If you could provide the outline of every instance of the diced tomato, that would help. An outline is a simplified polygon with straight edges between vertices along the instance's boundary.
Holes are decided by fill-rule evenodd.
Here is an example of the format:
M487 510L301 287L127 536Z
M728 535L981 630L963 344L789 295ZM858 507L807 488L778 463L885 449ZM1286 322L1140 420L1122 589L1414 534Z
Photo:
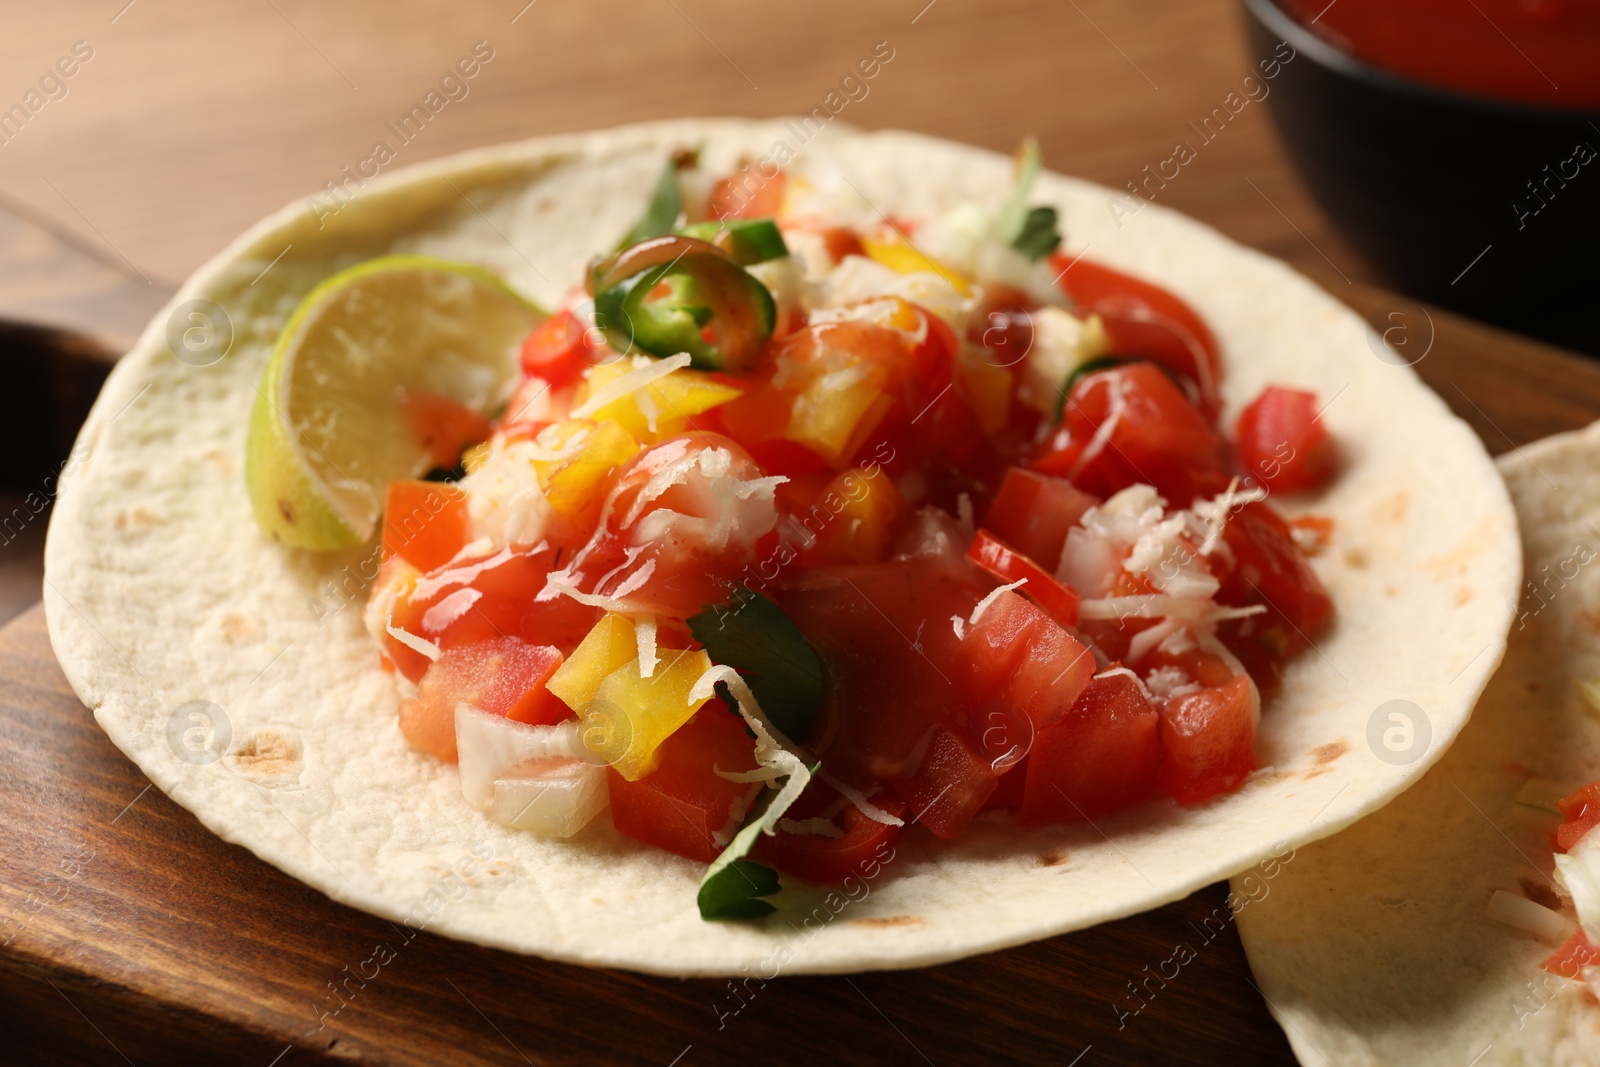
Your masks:
M956 685L955 659L959 643L950 624L951 615L968 615L980 597L965 561L925 557L877 565L816 568L801 586L774 591L778 603L823 656L833 691L825 713L836 720L816 728L834 732L827 759L830 770L849 784L864 789L913 774L920 762L919 749L933 726L960 723L968 705Z
M1543 969L1572 980L1580 980L1584 967L1600 963L1600 949L1589 942L1581 926L1567 941L1542 963Z
M1600 782L1591 782L1557 802L1565 821L1556 830L1556 845L1562 852L1569 852L1595 825L1600 824Z
M714 219L749 219L777 217L781 212L787 175L766 161L754 163L745 159L736 172L718 181L713 188L708 207L708 214ZM772 174L765 173L770 167Z
M1158 361L1195 382L1203 411L1213 419L1220 409L1221 362L1217 341L1204 321L1189 304L1166 289L1089 260L1058 253L1052 257L1052 265L1060 272L1059 285L1075 303L1079 314L1098 313L1105 324L1114 352Z
M1333 602L1323 585L1295 544L1289 525L1266 503L1258 501L1243 505L1225 524L1222 537L1231 554L1231 565L1223 565L1217 602L1235 606L1265 604L1267 613L1228 622L1219 627L1219 635L1248 665L1260 658L1245 654L1245 647L1255 646L1281 661L1307 648L1332 618Z
M1096 669L1093 654L1037 606L1008 590L987 604L976 623L966 623L954 666L974 707L996 700L1009 700L1026 714L1034 732L1047 728L1062 717L1085 690ZM944 627L931 619L927 628L936 632Z
M995 790L999 777L990 765L951 726L940 725L934 727L921 763L909 777L891 781L891 786L909 805L913 818L941 838L949 839L959 836Z
M1196 497L1221 491L1227 484L1224 442L1160 367L1141 361L1086 375L1074 385L1066 402L1062 426L1036 451L1032 466L1041 472L1070 478L1080 488L1104 498L1137 483L1152 484L1175 507L1187 507Z
M539 378L554 388L564 387L577 381L590 364L593 351L585 325L570 311L563 310L552 316L533 330L521 348L521 367L526 376Z
M543 545L508 547L487 556L465 559L424 576L395 604L390 625L446 649L480 643L499 637L518 637L532 644L555 646L563 655L574 649L602 615L601 609L580 604L565 595L539 600L559 550ZM426 656L386 633L381 642L382 650L408 680L419 681L430 664Z
M751 487L765 475L745 450L727 436L691 432L646 449L621 469L605 509L609 518L571 563L572 579L584 593L624 598L637 611L685 618L727 599L727 591L757 559L758 545L776 526L777 513L772 487ZM718 450L726 454L726 461L707 455Z
M465 702L489 713L529 724L552 725L573 717L571 711L545 688L547 681L562 662L562 653L553 647L533 645L511 636L444 650L423 674L415 697L402 700L398 711L401 730L414 747L447 761L456 762L455 707Z
M397 555L424 572L443 566L471 539L471 521L465 492L450 484L413 481L397 481L389 484L383 519L382 557Z
M1193 646L1179 652L1171 652L1158 645L1135 663L1141 674L1164 668L1180 669L1190 681L1205 687L1217 687L1226 683L1235 675L1232 668L1222 657Z
M430 461L435 468L450 469L456 467L463 452L470 446L487 440L492 434L492 426L481 414L446 396L400 387L399 404L402 418L414 439L428 454Z
M1240 415L1235 428L1239 459L1273 492L1298 492L1320 488L1332 477L1336 463L1334 444L1325 426L1318 417L1317 397L1313 393L1270 385Z
M1182 805L1193 805L1236 788L1254 769L1254 739L1257 713L1251 697L1249 677L1239 674L1223 685L1172 698L1160 710L1161 786Z
M753 744L740 718L729 713L726 705L713 699L656 750L661 762L654 771L631 783L614 769L607 770L613 823L621 833L704 864L713 860L725 845L745 805L760 789L759 783L737 783L717 775L714 771L738 772L756 769Z
M984 806L984 810L1001 810L1014 812L1019 811L1023 803L1025 791L1026 772L1028 763L1025 755L1018 764L1001 772L996 788Z
M1160 718L1135 678L1123 672L1093 678L1065 716L1037 733L1027 760L1021 815L1023 823L1070 822L1109 815L1138 803L1155 791L1162 762L1158 729Z
M1027 556L1009 546L986 530L979 529L968 550L969 558L1004 584L1025 580L1019 591L1041 606L1062 626L1072 626L1077 624L1079 598L1076 592L1064 585Z
M1017 467L1007 470L998 490L983 519L983 526L1049 570L1057 567L1068 531L1079 522L1086 511L1101 501L1079 489L1068 480Z
M864 815L854 806L847 803L836 821L844 832L840 837L827 837L820 834L794 833L781 829L772 837L759 837L756 856L786 874L825 884L842 884L852 876L860 880L869 880L877 874L877 867L893 856L892 846L904 828L879 822ZM880 795L872 799L873 805L898 818L907 818L905 803L894 795ZM789 816L797 820L807 817L798 813L798 803Z

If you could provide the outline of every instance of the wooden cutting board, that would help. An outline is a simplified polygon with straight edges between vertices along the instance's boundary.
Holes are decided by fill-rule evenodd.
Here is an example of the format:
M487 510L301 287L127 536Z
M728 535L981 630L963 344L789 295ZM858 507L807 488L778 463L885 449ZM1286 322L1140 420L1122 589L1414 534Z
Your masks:
M790 1063L1293 1063L1289 1048L1254 986L1219 883L1149 914L932 969L732 984L714 980L671 980L545 962L402 930L331 901L215 836L160 792L109 742L67 686L49 646L41 611L34 606L0 632L0 819L8 831L0 848L0 1026L8 1059L28 1063L519 1064L634 1062L668 1065ZM1330 276L1318 279L1416 357L1418 370L1496 453L1600 417L1600 365ZM1180 944L1194 955L1174 976L1170 960Z

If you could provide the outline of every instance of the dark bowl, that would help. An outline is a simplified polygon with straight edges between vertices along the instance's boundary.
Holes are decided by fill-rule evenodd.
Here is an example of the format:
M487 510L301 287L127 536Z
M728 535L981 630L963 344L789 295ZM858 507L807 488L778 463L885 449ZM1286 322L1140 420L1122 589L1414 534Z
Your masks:
M1559 344L1600 355L1600 113L1493 100L1423 84L1369 65L1323 40L1269 0L1243 0L1250 43L1259 62L1281 62L1270 84L1270 111L1293 161L1314 195L1347 238L1398 288L1414 296ZM1293 59L1282 63L1284 43L1294 49Z

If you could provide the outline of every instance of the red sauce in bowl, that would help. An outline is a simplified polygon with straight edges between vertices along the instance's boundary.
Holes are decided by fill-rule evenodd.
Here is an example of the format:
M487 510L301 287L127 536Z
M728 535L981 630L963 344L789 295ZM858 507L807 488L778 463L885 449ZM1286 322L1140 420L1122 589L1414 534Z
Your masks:
M1600 108L1600 0L1279 0L1287 12L1334 45L1374 65L1423 82L1476 95L1524 102L1579 108Z

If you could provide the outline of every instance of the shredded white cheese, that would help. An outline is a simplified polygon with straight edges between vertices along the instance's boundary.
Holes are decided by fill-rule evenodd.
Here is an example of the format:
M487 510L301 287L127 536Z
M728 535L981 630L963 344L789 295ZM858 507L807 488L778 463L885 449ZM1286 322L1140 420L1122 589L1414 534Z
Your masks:
M634 621L634 628L637 644L641 678L647 679L653 676L658 662L657 647L657 621L654 615L638 616Z
M904 826L903 820L872 804L862 793L823 770L819 770L819 777L858 809L866 817L882 824L894 826Z
M974 608L968 620L971 625L976 625L987 608L1004 594L1014 590L1026 584L1028 578L1024 578L1012 583L1001 586L992 591L981 600Z
M419 636L394 626L392 620L385 623L386 632L393 638L432 661L437 661L443 652L438 645Z
M677 370L689 367L693 358L687 353L681 353L659 360L642 356L634 357L633 369L596 390L587 400L572 411L572 418L586 418L625 396L644 389L653 383Z

